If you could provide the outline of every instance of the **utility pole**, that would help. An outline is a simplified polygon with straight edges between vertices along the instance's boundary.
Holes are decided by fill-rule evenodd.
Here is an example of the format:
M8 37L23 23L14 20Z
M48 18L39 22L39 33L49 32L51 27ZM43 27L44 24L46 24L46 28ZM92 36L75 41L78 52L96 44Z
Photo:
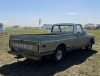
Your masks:
M41 28L41 19L39 19L39 28Z

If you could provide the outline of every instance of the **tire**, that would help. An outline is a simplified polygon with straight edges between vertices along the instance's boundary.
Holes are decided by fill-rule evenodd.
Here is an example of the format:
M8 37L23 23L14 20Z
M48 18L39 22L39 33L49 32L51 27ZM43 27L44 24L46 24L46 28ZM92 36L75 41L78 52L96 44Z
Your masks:
M89 42L87 46L86 45L85 50L90 51L91 51L92 47L92 42Z
M64 59L65 55L65 51L63 47L58 47L54 53L52 57L54 63L55 61L56 63L62 61Z

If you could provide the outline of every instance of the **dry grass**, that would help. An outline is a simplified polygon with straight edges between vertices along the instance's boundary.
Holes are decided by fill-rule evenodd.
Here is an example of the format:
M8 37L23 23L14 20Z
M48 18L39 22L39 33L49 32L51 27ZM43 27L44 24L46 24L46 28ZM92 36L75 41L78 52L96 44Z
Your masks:
M0 36L0 76L100 76L100 30L87 30L87 32L92 33L96 36L96 42L94 46L93 45L93 50L90 52L83 50L79 50L72 52L67 53L65 60L63 62L56 64L52 63L52 60L45 58L40 61L36 61L24 59L22 59L19 61L15 60L13 55L8 54L7 52L9 49L9 44L8 46L9 40L9 35L11 34L28 33L38 33L36 32L40 33L42 33L40 32L45 33L45 31L37 30L6 30L8 34L6 35Z

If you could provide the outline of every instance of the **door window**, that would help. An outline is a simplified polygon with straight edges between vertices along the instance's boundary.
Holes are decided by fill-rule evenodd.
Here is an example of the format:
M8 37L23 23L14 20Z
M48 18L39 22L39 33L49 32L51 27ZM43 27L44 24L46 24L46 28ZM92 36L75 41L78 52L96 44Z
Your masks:
M77 33L82 33L83 31L80 25L77 25Z

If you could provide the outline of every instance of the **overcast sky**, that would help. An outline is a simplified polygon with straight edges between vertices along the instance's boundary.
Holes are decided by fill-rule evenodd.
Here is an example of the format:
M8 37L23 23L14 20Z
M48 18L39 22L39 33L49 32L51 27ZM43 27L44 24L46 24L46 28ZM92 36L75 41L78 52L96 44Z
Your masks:
M63 23L80 23L84 24L89 22L96 23L100 23L100 0L0 0L0 23L4 23L7 27L8 24L9 26L13 25L30 26L38 26L38 20L40 19L42 20L42 24L48 23L46 24Z

